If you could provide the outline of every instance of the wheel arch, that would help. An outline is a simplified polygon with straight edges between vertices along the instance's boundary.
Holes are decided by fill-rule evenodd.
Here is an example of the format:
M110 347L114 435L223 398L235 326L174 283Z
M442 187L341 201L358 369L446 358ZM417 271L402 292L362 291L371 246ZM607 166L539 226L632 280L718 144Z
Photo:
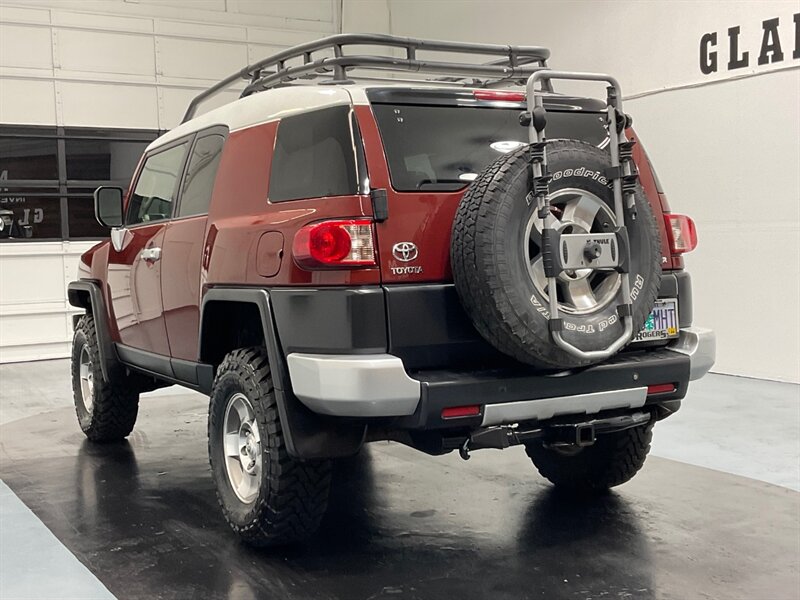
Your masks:
M261 288L212 288L205 293L201 305L200 327L198 355L201 362L213 365L215 370L227 353L238 347L263 345L266 349L273 381L276 402L283 427L287 450L291 456L303 459L333 458L353 455L361 448L366 432L365 426L334 423L330 419L313 413L294 396L284 354L280 342L268 290ZM249 328L246 334L241 331L241 326ZM244 344L237 347L231 344Z
M98 344L101 362L101 371L106 381L110 381L111 373L120 366L115 347L111 337L108 319L109 315L106 309L105 302L99 282L95 280L77 280L69 283L67 292L68 300L71 306L85 309L85 313L93 316L98 339ZM72 317L74 330L82 315L77 314Z

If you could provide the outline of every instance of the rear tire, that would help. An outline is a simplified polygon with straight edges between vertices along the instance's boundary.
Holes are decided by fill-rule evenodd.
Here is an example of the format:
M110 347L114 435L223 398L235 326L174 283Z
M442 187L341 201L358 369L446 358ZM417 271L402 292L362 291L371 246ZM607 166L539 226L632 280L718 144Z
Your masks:
M237 349L227 355L218 369L211 392L208 428L209 457L219 503L227 523L246 543L256 546L269 546L301 541L315 533L326 510L331 478L331 460L302 461L292 458L287 452L266 353L263 348Z
M138 382L119 370L110 373L107 381L102 372L99 348L94 318L91 314L85 314L79 320L74 333L71 360L71 372L74 403L80 427L89 440L96 442L111 442L120 441L130 434L135 424L138 414L139 392Z
M600 435L592 446L576 448L574 452L547 447L540 441L533 442L526 445L526 452L542 476L546 478L557 487L568 491L586 493L597 493L622 484L630 480L642 467L649 451L652 438L652 423L617 432Z

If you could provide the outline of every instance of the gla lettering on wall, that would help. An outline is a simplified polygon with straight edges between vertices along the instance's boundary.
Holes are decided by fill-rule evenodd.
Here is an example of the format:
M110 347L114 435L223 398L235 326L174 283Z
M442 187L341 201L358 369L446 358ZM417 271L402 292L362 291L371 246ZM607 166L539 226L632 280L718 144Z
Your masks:
M800 59L800 13L793 14L793 24L784 23L783 28L778 17L764 20L761 25L761 41L757 61L758 66L785 61L785 55L781 34L787 45L792 44L791 59ZM710 74L719 71L718 32L711 32L703 35L700 40L700 69L703 74ZM727 67L728 71L750 66L750 51L741 49L740 44L741 25L731 27L727 29L728 45L728 58Z

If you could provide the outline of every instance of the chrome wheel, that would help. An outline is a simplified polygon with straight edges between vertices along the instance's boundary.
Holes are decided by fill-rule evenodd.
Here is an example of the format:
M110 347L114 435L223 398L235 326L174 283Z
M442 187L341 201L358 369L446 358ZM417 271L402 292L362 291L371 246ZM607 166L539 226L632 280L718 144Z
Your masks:
M551 196L551 213L547 218L547 224L562 233L610 233L616 228L616 219L610 207L597 196L584 190L568 188L554 192ZM596 271L591 268L562 272L558 277L556 291L559 311L574 314L587 314L605 307L616 295L621 283L618 273L611 271ZM528 273L537 291L548 299L550 293L548 280L545 274L542 253L542 221L534 211L528 221L523 242L525 256L528 260Z
M234 393L228 401L225 411L223 426L223 442L226 472L230 484L237 497L245 504L253 503L258 495L262 470L262 458L260 434L253 407L245 395L241 393Z
M81 393L82 402L87 413L91 416L94 403L94 393L93 366L89 354L87 346L84 344L81 350L79 362L79 370Z

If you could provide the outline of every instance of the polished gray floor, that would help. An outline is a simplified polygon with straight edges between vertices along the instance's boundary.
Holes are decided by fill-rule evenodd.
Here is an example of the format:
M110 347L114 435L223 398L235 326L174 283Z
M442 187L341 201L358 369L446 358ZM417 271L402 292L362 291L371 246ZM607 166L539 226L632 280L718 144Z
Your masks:
M800 491L800 385L722 375L710 374L692 385L679 413L655 427L652 455L751 478ZM72 404L68 360L0 365L0 425ZM201 395L175 386L153 392L145 397L192 396L202 403L206 401Z
M236 545L215 509L204 450L205 398L174 387L144 397L140 421L129 443L115 449L98 449L83 441L72 414L67 360L0 366L0 471L16 494L0 488L0 562L0 598L46 597L54 589L64 598L108 597L107 587L119 597L446 598L457 590L461 598L501 597L762 598L800 598L800 493L800 428L800 386L714 375L694 384L681 411L656 427L652 458L641 475L601 503L588 506L566 504L536 475L519 449L479 452L466 464L453 455L431 459L396 444L376 444L343 471L317 550L289 552L280 556L254 554Z

